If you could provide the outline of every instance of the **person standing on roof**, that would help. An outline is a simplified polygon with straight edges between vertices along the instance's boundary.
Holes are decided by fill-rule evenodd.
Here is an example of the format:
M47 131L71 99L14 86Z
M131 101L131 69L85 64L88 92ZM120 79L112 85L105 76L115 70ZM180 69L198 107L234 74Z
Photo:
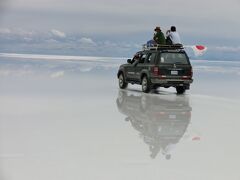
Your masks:
M181 40L179 34L176 30L176 27L175 26L171 26L171 29L166 32L166 37L167 37L166 41L167 39L167 44L173 44L173 45L177 44L181 44Z
M165 45L166 43L165 37L160 28L161 27L156 27L154 31L156 32L154 35L153 40L159 45Z

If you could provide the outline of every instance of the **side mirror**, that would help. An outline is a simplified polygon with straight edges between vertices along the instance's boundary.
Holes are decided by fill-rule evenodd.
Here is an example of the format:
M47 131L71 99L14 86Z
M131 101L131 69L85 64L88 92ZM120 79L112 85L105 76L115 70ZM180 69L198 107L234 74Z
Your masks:
M128 63L130 64L131 63L131 59L128 59L127 62Z

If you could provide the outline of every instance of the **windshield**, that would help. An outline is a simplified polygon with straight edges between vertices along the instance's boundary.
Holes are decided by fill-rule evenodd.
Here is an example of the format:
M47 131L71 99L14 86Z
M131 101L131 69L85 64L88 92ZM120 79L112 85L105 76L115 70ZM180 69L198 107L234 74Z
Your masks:
M170 64L189 64L188 59L185 53L174 53L170 52L172 53L166 52L168 53L161 53L160 59L158 61L159 63Z

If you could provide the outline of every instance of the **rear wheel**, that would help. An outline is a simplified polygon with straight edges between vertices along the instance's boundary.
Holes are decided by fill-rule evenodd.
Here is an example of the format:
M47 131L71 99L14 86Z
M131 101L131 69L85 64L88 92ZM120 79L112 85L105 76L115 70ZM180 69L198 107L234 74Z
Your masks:
M185 92L185 87L183 86L177 86L176 88L177 94L184 94Z
M142 91L146 93L148 93L151 89L151 84L149 80L145 75L142 79Z
M120 74L118 80L119 78L119 86L121 89L125 89L126 88L128 84L125 80L123 73Z

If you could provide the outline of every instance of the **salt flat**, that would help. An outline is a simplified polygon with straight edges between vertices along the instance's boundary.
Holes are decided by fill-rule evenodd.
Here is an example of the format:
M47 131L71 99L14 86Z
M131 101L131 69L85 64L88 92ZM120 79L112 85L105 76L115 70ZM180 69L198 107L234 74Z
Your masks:
M106 180L119 179L175 179L180 180L223 179L240 180L239 164L240 158L239 154L240 148L238 140L240 136L239 126L240 84L240 62L232 62L222 61L218 62L206 61L192 61L194 69L194 82L190 90L185 95L177 96L174 89L160 88L158 92L147 94L142 93L140 86L130 86L125 90L119 90L116 75L118 65L125 61L120 59L110 59L99 61L92 56L90 61L85 61L80 58L73 61L67 58L54 61L45 57L44 61L39 58L34 59L21 57L1 57L0 62L0 179L7 180L38 180L85 179L89 180L102 179Z

